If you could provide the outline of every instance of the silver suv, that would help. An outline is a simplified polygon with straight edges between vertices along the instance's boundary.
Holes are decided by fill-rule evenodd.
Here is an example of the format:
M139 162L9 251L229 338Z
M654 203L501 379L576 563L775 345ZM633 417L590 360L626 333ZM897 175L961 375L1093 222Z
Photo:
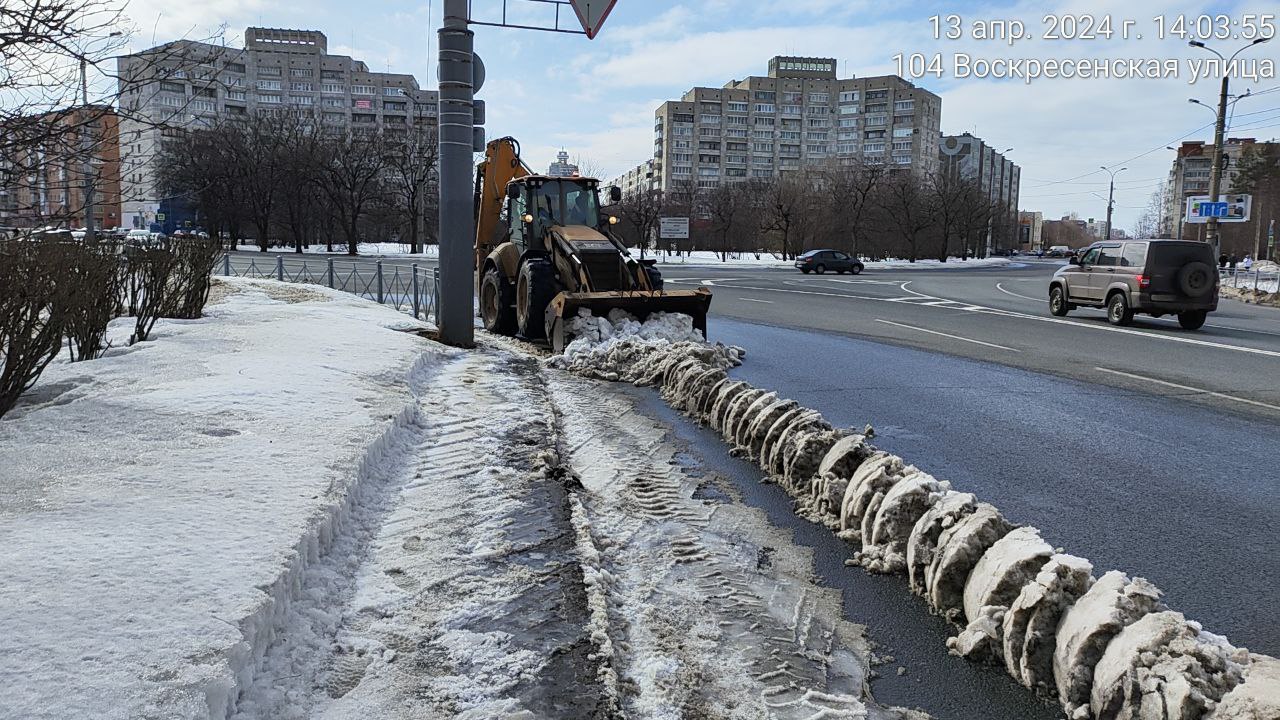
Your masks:
M1098 242L1080 251L1068 265L1058 270L1050 280L1049 303L1051 314L1061 316L1080 306L1106 308L1108 321L1116 325L1127 325L1136 312L1159 317L1166 314L1176 314L1182 327L1191 330L1202 328L1208 313L1217 309L1219 278L1210 245L1201 242L1168 240Z

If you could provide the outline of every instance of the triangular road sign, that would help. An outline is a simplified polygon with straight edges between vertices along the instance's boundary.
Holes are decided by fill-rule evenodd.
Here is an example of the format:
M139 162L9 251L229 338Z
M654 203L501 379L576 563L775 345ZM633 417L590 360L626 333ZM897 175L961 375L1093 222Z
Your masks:
M570 0L573 7L588 38L593 39L596 35L618 0Z

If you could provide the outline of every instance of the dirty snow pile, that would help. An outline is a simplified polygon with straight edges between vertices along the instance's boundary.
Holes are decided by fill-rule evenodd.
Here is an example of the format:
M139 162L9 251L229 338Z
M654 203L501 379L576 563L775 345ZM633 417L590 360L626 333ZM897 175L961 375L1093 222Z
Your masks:
M547 360L547 366L565 369L581 375L613 381L626 381L641 385L653 385L662 370L673 361L694 358L697 362L723 370L739 365L745 353L741 348L707 343L694 327L692 318L686 314L658 312L651 315L642 322L622 309L611 310L606 317L595 316L584 307L568 322L567 333L573 339L561 354Z
M0 706L2 718L42 719L225 718L233 711L238 691L251 682L262 654L281 629L280 619L295 600L299 579L328 547L338 529L350 522L350 501L411 416L406 377L424 368L426 340L395 330L411 320L391 310L328 290L230 279L214 289L223 300L210 305L203 320L159 320L151 341L124 348L132 320L117 321L109 330L117 346L95 361L53 364L13 411L0 420Z
M577 355L569 366L577 372L602 378L632 380L638 375L661 390L663 397L675 408L715 429L739 454L753 460L796 500L797 511L859 547L848 563L872 572L906 574L910 588L961 630L947 642L953 653L1002 665L1023 686L1059 701L1072 720L1091 718L1146 720L1277 720L1280 703L1280 661L1237 648L1162 604L1161 591L1145 580L1114 571L1095 579L1091 562L1056 549L1034 527L1021 527L1004 517L998 509L869 444L874 430L852 431L834 428L816 411L727 375L728 363L706 362L698 353L667 352L638 371L627 366L638 358L605 352Z

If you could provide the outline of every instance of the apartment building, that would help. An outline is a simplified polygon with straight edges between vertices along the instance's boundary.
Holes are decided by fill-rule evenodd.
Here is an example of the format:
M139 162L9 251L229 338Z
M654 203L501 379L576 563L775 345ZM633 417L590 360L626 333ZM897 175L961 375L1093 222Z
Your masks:
M1159 229L1160 236L1170 238L1184 237L1188 239L1194 238L1194 226L1184 226L1183 220L1188 196L1209 195L1214 145L1203 141L1182 142L1175 152L1175 156L1166 181L1164 197L1165 201ZM1238 171L1239 163L1246 151L1257 144L1256 138L1228 138L1224 144L1224 152L1227 162L1220 187L1222 194L1229 192Z
M655 160L649 159L611 181L609 185L619 187L624 197L630 197L640 193L649 191L656 188Z
M156 184L156 159L162 139L183 129L209 126L222 119L258 114L298 113L307 115L332 128L364 128L395 132L417 126L437 124L438 93L422 89L412 74L372 72L364 62L348 56L328 54L326 34L316 31L249 27L245 32L243 49L181 40L118 59L122 105L131 111L120 122L122 169L122 213L128 227L155 227L167 231L181 224L185 203L179 198L162 198Z
M969 133L942 137L938 145L940 172L975 181L989 200L1006 208L1007 216L1001 231L993 234L997 243L988 249L1016 249L1029 250L1030 246L1021 248L1021 238L1018 229L1018 207L1020 191L1020 167L981 139ZM1000 244L998 241L1006 238L1012 242Z
M941 98L897 76L838 79L836 59L777 56L770 60L768 75L730 81L720 88L695 87L680 99L663 103L655 112L654 188L669 192L683 187L714 188L723 183L770 177L804 167L836 162L881 163L926 174L937 170Z
M71 228L86 227L87 189L92 187L94 227L100 230L119 227L121 222L120 164L117 115L111 107L89 106L46 114L36 126L45 140L23 151L22 156L0 160L0 227L28 228L49 226Z

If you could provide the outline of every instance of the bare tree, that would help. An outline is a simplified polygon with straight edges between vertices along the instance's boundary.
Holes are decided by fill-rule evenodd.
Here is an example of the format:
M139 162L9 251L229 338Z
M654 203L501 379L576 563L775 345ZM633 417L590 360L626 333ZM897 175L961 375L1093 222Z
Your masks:
M731 235L738 229L745 211L746 199L741 185L736 183L725 183L707 192L701 199L701 206L710 223L710 228L717 238L716 251L720 253L722 261L727 261L732 246Z
M386 158L389 193L398 212L402 217L409 230L411 253L422 253L422 242L421 231L437 198L438 142L435 127L415 126L401 136L386 138Z
M632 231L634 243L638 248L643 259L645 250L655 233L666 206L664 194L659 190L643 190L627 196L616 206L624 225Z
M823 182L818 184L825 206L824 214L834 226L833 234L837 239L835 246L856 256L860 250L860 244L875 213L874 195L885 173L884 166L879 164L866 164L859 161L847 164L829 164L816 172Z
M360 223L368 207L379 199L385 191L383 179L386 163L382 136L372 129L334 130L325 134L318 169L319 185L345 237L348 255L358 255Z
M804 239L806 224L810 222L813 208L811 186L804 174L793 172L776 177L762 188L762 230L776 235L783 260L792 260L797 256Z
M877 202L888 226L892 228L903 243L908 259L913 262L920 258L919 246L926 231L934 225L936 220L933 202L921 178L909 171L893 172L882 185L877 195Z

